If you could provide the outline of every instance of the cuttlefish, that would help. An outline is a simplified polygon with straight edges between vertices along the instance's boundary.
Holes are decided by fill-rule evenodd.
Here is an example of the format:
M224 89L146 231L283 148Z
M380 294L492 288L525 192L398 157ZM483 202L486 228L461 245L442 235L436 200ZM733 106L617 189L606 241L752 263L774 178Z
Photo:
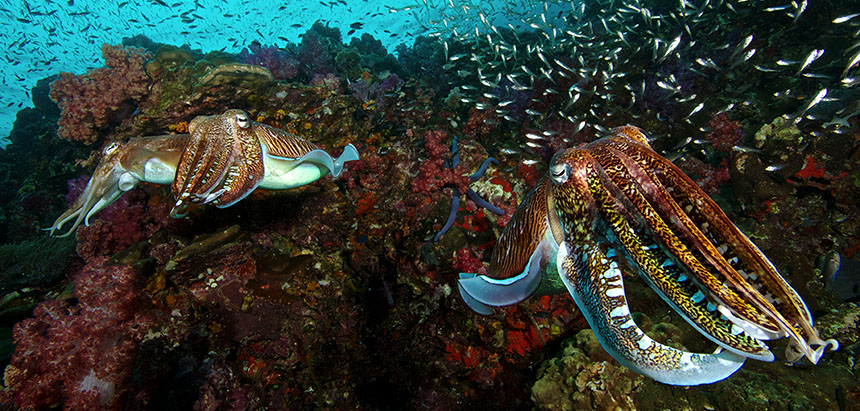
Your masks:
M739 369L747 357L772 362L775 356L762 341L786 337L790 340L785 356L791 362L803 357L816 364L827 348L838 349L836 340L821 340L805 302L750 239L736 227L700 187L672 163L655 152L640 129L626 125L612 130L608 136L580 147L560 151L554 155L548 173L523 201L498 239L487 274L460 273L459 292L471 309L486 315L493 313L492 307L516 304L535 292L543 271L556 271L605 350L619 362L634 371L664 383L675 385L699 385L723 380ZM632 318L625 291L622 270L635 271L662 299L699 332L719 346L714 353L690 353L657 342L643 332Z
M359 159L358 151L349 143L338 158L333 158L314 144L288 132L250 120L248 114L242 110L230 109L219 115L195 117L188 125L189 134L162 135L132 138L127 142L112 142L103 148L102 157L86 187L70 208L57 218L49 229L52 235L71 221L71 225L63 237L71 234L81 223L88 225L91 217L141 182L170 185L175 201L170 213L173 218L183 217L188 204L208 204L223 208L235 204L257 188L276 190L295 188L311 183L328 174L337 177L343 172L344 163Z

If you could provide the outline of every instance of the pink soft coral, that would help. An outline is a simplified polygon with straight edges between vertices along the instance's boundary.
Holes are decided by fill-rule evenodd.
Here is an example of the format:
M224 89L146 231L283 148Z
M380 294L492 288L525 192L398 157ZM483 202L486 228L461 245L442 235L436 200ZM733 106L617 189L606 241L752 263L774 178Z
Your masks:
M104 43L102 51L106 67L96 68L83 75L76 75L69 73L60 73L60 78L52 83L50 95L51 99L57 102L62 111L59 123L59 135L63 138L90 144L98 140L97 130L105 127L125 111L131 112L134 107L129 105L136 103L147 93L151 81L144 68L144 63L152 58L151 54L142 49L132 47L112 46Z

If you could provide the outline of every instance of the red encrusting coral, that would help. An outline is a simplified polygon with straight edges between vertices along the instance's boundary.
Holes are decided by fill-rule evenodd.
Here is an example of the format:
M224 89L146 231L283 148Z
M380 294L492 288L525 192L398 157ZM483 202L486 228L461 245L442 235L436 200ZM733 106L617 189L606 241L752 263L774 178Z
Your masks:
M455 271L459 272L486 274L486 269L483 265L482 260L473 254L469 248L462 248L457 250L452 261L452 266Z
M75 75L71 73L60 73L59 78L51 84L50 96L59 106L62 111L59 121L59 136L66 139L91 144L99 139L98 129L104 128L113 122L133 114L135 104L147 93L151 81L144 68L145 62L153 57L143 49L132 47L112 46L105 43L101 48L106 67L96 68L83 75Z
M729 120L727 113L723 112L716 115L709 120L708 125L709 130L706 138L716 150L726 153L731 152L733 146L737 145L743 136L743 128L740 123Z
M15 325L13 333L16 349L4 376L7 386L13 391L16 407L41 409L62 406L66 409L121 409L131 386L130 381L134 359L141 343L156 320L143 309L144 301L140 277L131 267L110 265L105 257L93 260L75 276L75 288L79 303L74 306L63 300L49 300L35 307L34 318L26 319Z
M824 178L826 175L826 170L822 167L817 167L815 163L815 159L812 155L808 155L805 161L802 169L795 174L795 176L802 179L815 178Z

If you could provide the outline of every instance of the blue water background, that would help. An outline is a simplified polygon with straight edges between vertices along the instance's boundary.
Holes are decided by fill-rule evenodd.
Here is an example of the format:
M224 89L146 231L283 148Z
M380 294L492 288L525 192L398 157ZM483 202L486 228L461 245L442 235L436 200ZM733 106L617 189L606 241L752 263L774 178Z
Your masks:
M208 0L187 1L133 0L114 2L77 0L41 1L2 0L0 8L0 21L4 28L0 34L7 50L5 58L0 61L4 92L0 94L0 147L5 147L18 110L33 106L29 91L39 79L61 72L80 74L103 65L100 48L103 43L118 44L124 39L142 34L154 41L178 46L186 44L205 53L216 49L236 54L255 40L265 45L285 46L288 42L299 43L301 35L318 19L340 29L345 43L365 33L373 34L391 53L401 42L411 47L416 37L423 35L447 38L451 28L441 24L443 15L453 6L461 11L457 29L461 33L484 28L480 15L497 27L527 28L519 18L531 12L549 10L548 16L554 16L574 3L538 3L522 1L481 1L480 8L471 6L472 2L419 0L283 1L230 1ZM357 22L364 24L350 35L351 25Z

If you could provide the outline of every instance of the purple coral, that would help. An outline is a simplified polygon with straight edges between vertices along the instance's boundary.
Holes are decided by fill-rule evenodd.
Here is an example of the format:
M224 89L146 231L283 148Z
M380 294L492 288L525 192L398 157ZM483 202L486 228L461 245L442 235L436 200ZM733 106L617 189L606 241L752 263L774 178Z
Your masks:
M294 58L292 54L286 50L273 46L264 46L257 42L253 42L239 53L238 60L242 63L261 66L267 68L273 75L275 79L284 80L289 80L295 77L298 73L298 60Z
M361 80L352 82L349 87L353 94L366 103L372 100L376 100L378 104L383 100L384 96L388 93L399 90L405 82L395 74L390 74L383 80L369 85L367 81Z
M333 72L332 59L326 40L322 35L318 34L316 30L312 29L307 32L303 35L298 55L299 67L306 78L311 79L316 75L325 75Z
M14 325L15 354L5 372L5 382L14 394L16 406L20 408L42 409L61 405L68 409L120 409L129 391L133 361L142 340L154 323L154 319L142 311L143 300L139 275L130 267L108 265L108 258L98 258L82 269L75 278L75 288L79 301L75 306L61 300L46 301L35 308L33 317Z

